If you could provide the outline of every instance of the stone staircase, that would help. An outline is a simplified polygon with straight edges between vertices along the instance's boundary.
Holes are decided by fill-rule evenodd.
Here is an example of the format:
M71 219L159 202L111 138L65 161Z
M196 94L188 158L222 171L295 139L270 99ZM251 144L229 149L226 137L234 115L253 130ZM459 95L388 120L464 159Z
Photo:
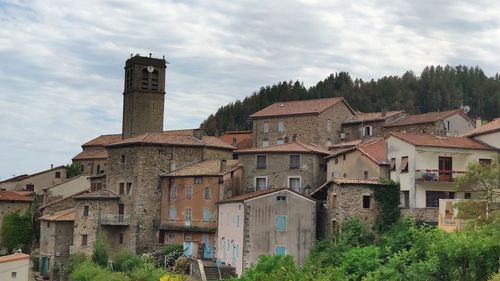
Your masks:
M214 263L213 265L204 265L206 280L219 280L219 272L217 267Z

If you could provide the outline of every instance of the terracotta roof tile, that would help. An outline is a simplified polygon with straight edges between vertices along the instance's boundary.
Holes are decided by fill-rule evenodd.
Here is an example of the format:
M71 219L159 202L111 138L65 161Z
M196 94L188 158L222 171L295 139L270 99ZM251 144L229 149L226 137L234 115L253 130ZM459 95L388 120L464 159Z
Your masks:
M497 149L487 145L466 137L452 137L454 136L444 137L434 136L422 134L404 133L391 133L391 135L413 145L417 146L438 147L450 148L465 149L491 150L495 150Z
M358 148L363 154L375 162L379 164L383 164L387 163L387 144L385 140L383 139L380 139L364 144L359 145Z
M31 256L23 253L16 253L14 254L3 256L0 257L0 264L3 263L11 262L25 259L29 259L30 257Z
M492 121L486 124L475 130L464 135L465 136L470 137L477 136L481 135L488 134L500 131L500 118L497 118Z
M218 204L230 203L237 202L241 202L261 196L281 191L286 191L294 193L300 196L310 200L315 201L315 199L292 190L289 188L269 188L267 189L262 190L235 196L233 197L217 203Z
M108 154L105 148L94 148L88 149L90 148L84 148L84 150L71 159L73 160L77 160L94 159L107 159L108 155Z
M212 136L203 136L202 139L203 143L204 141L206 145L210 147L214 147L225 148L235 150L236 148L230 144L227 143L223 141L216 137Z
M71 197L76 200L83 199L104 199L102 200L111 199L119 199L120 197L119 195L114 192L110 190L99 190L93 192L80 194L80 195L75 196Z
M33 198L25 195L23 195L13 191L0 191L0 201L12 201L29 202L33 201Z
M226 168L221 172L221 160L204 160L206 161L201 161L193 163L188 164L178 168L168 173L163 175L168 177L183 176L208 176L212 175L214 176L221 175L225 172L229 171L233 169L239 165L239 160L226 160Z
M233 138L236 139L236 148L239 149L243 149L252 147L252 131L227 131L229 132L225 132L222 136L219 136L219 139L227 143L232 145L233 143Z
M393 122L389 124L385 125L385 127L403 126L419 124L429 123L444 119L451 116L455 114L460 114L469 121L469 117L463 113L463 111L459 109L455 109L453 110L444 111L438 112L431 112L423 114L415 115L410 115L403 119L398 121Z
M106 135L102 135L87 142L82 145L82 147L87 146L103 146L111 144L122 140L122 134L110 134Z
M73 208L71 209L64 210L62 211L56 212L53 214L48 214L43 216L39 218L39 220L54 221L74 221L75 219L75 209Z
M337 143L338 144L333 144L329 146L329 150L345 149L346 148L354 147L362 142L362 139L357 139L352 141Z
M297 153L316 153L328 155L331 152L317 145L301 143L302 142L293 142L291 143L287 143L283 144L264 147L256 147L245 149L238 150L235 152L239 154L252 153L290 153L288 152Z
M295 101L279 102L273 104L249 116L252 118L270 117L277 116L298 115L311 114L319 114L340 102L344 102L349 109L354 112L350 107L345 101L343 97L336 97L334 98L316 99Z
M361 113L358 113L344 121L343 124L352 124L364 122L382 121L395 115L400 114L406 112L402 110L399 111L388 111L384 117L382 116L382 112Z

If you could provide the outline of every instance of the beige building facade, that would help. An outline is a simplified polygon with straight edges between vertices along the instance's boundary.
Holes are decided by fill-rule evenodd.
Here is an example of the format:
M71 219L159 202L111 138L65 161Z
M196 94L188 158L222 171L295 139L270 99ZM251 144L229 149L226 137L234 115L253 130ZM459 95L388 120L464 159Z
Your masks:
M0 182L0 189L10 191L34 191L38 195L43 195L43 189L54 185L62 182L66 180L66 171L64 166L58 166L50 169L33 174L29 175L23 175L8 179Z
M29 272L30 256L26 254L19 253L9 255L0 257L0 280L5 281L29 281Z

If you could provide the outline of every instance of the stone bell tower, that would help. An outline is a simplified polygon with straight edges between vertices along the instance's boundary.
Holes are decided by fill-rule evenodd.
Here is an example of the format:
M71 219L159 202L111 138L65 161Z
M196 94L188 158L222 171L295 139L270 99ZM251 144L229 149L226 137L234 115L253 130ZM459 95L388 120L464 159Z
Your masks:
M166 63L165 59L152 58L150 53L150 57L145 57L137 55L132 57L126 61L125 68L125 75L123 107L122 136L123 140L150 132L158 133L163 131L164 110Z

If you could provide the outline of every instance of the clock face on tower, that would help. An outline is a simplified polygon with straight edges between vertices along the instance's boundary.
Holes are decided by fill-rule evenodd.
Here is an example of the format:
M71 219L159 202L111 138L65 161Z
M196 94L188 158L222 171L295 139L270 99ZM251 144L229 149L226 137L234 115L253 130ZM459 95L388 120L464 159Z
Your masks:
M152 66L148 66L147 68L148 72L152 73L154 71L154 67Z

